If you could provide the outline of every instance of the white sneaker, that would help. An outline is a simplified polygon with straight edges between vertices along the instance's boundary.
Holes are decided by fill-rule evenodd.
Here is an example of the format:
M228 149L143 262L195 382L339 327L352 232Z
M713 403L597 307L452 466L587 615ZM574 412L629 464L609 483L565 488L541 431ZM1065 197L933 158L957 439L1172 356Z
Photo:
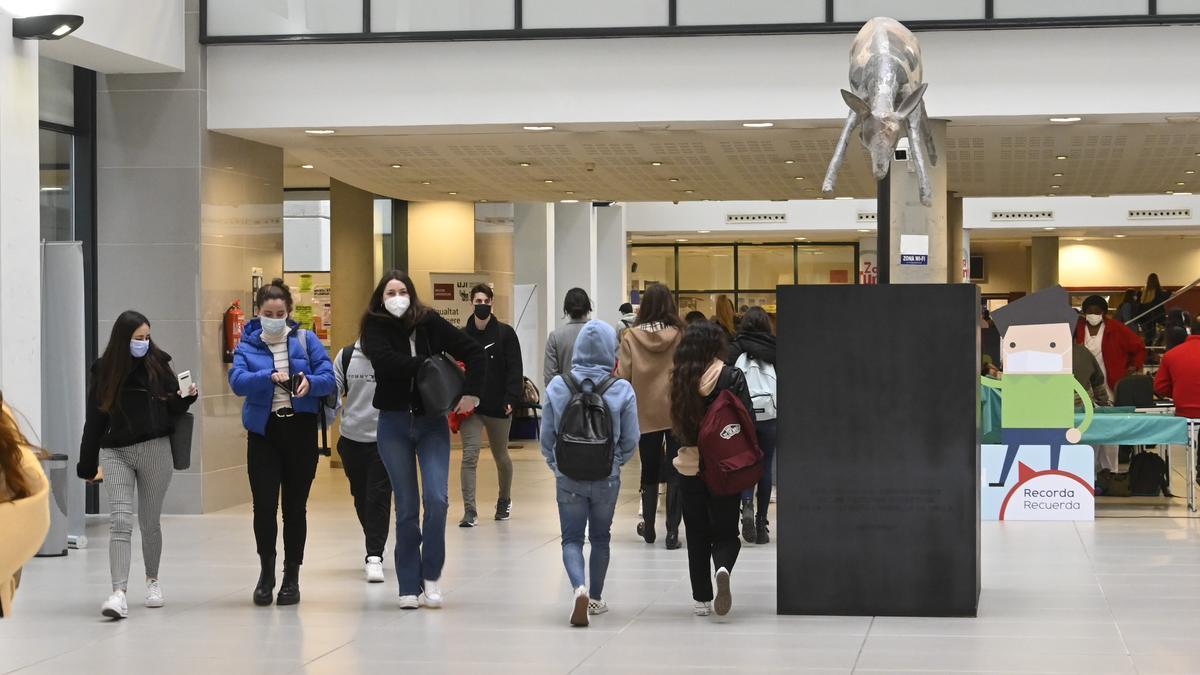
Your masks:
M728 614L732 605L732 601L730 587L730 573L726 568L722 567L716 571L716 594L714 600L714 607L715 613L719 616L724 616Z
M128 607L125 591L116 590L109 597L102 605L101 612L103 616L114 619L125 619L128 615Z
M399 597L399 607L404 610L413 610L418 609L421 605L420 601L417 595L404 595Z
M709 616L712 612L712 606L710 602L695 602L693 607L694 615L697 616Z
M384 571L382 558L378 556L371 556L366 559L365 568L365 574L367 582L372 583L381 583L385 581Z
M441 589L437 581L424 580L424 591L420 597L420 604L431 609L437 609L442 608L444 601Z
M600 615L608 612L609 609L605 601L596 599L590 599L588 605L588 615Z
M156 580L148 580L147 584L145 600L144 606L148 608L160 608L164 606L164 595L160 583Z
M576 627L586 627L589 625L588 614L588 610L590 603L586 587L580 586L575 591L575 596L573 606L573 610L570 619L570 625Z

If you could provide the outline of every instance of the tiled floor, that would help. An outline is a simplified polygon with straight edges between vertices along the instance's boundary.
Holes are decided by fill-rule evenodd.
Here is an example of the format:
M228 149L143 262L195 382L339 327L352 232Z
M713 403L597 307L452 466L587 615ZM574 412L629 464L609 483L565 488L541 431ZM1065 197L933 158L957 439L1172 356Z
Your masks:
M775 546L745 547L734 577L735 609L726 622L691 616L684 552L644 545L635 537L636 473L629 472L618 513L606 598L613 610L585 630L568 628L569 590L561 564L552 479L533 448L517 451L514 520L502 524L486 518L476 530L449 529L445 610L399 611L389 561L389 583L370 586L361 581L359 532L341 473L322 466L310 509L310 531L300 607L254 608L249 599L257 573L248 507L205 516L166 518L162 577L169 605L150 611L132 602L130 619L113 624L98 614L108 588L106 521L90 522L91 547L62 559L35 560L28 566L14 617L0 621L0 673L188 674L409 672L430 673L783 672L945 672L1200 673L1200 529L1181 507L1106 507L1097 523L985 523L983 527L983 595L978 619L783 617L774 614ZM494 468L487 456L481 464L481 496L494 496ZM130 599L140 599L141 582L133 583ZM134 560L134 578L139 578L140 554ZM451 517L462 515L454 498Z

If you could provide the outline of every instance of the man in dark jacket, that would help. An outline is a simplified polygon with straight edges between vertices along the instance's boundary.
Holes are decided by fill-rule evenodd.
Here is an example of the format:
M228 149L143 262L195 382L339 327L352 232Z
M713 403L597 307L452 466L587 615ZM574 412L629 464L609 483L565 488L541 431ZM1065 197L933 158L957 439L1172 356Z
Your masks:
M484 350L487 358L484 392L475 413L462 420L460 428L463 445L461 477L465 513L459 527L474 527L478 521L476 502L476 472L485 429L498 474L499 492L495 515L495 520L508 520L511 515L511 492L513 465L508 450L512 410L524 400L523 369L519 340L513 328L501 322L492 315L493 290L485 284L478 284L471 292L474 311L463 330L469 336L475 339Z

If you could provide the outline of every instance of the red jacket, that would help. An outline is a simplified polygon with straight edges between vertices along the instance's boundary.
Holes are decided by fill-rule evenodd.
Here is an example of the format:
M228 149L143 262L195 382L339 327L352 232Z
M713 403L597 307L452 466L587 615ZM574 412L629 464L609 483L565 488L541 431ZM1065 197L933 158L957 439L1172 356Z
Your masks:
M1104 334L1102 340L1102 356L1109 387L1114 391L1118 382L1126 376L1130 368L1140 369L1145 362L1146 352L1143 340L1123 323L1106 317L1104 323ZM1085 343L1085 337L1088 326L1085 321L1081 321L1076 332L1076 341L1081 344Z
M1191 418L1200 418L1200 335L1192 335L1185 342L1172 349L1163 356L1155 381L1155 392L1158 396L1173 398L1176 403L1176 416Z

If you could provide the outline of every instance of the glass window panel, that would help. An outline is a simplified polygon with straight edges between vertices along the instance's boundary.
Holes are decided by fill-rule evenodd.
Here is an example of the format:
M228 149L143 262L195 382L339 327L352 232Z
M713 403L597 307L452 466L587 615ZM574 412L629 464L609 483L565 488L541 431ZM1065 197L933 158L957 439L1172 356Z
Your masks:
M779 246L761 246L741 245L738 250L738 289L771 289L780 284L794 284L794 270L793 249L791 245Z
M677 24L682 25L721 25L799 23L823 23L825 19L825 0L740 0L734 3L727 0L677 0Z
M1157 7L1157 13L1161 15L1172 14L1200 14L1200 0L1158 0Z
M702 313L708 318L712 318L716 312L716 303L717 299L720 294L688 293L681 293L679 296L679 305L678 312L681 318L685 317L689 312L698 311Z
M709 290L734 289L733 246L728 246L680 246L679 251L679 288L685 290Z
M39 61L38 89L39 107L39 120L74 127L74 67L70 64L42 57Z
M850 246L798 246L797 250L798 258L798 284L855 284L856 278L854 248Z
M656 282L665 284L673 289L675 282L675 259L673 246L654 247L630 247L630 291L642 291L651 284Z
M743 307L761 307L771 316L773 320L776 313L776 293L738 293L738 314L740 315L744 313Z
M515 8L513 0L371 0L371 30L377 32L405 32L513 29L515 25Z
M363 27L362 3L351 0L208 0L207 11L208 34L215 36L314 34L328 33L360 33Z
M393 219L393 203L391 199L382 198L374 200L373 206L374 210L373 226L374 240L374 273L373 278L378 279L387 271L394 269Z
M944 0L834 0L834 19L839 22L864 22L874 17L884 16L894 18L901 21L915 20L985 19L985 0L955 0L951 3Z
M41 129L39 133L40 174L40 230L42 239L48 241L74 241L73 226L72 156L73 137L67 134Z
M669 22L669 0L605 0L601 3L594 0L523 0L523 27L532 29L543 28L578 28L646 26L666 26Z
M1089 0L1083 3L1076 0L994 0L994 17L999 18L1022 18L1123 15L1144 15L1148 13L1148 3L1144 0Z

